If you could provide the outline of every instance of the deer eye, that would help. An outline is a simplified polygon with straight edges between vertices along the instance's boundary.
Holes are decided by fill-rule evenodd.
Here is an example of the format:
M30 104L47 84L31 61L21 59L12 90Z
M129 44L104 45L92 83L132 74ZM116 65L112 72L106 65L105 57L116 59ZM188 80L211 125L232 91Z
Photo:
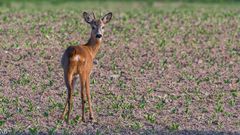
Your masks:
M95 29L97 27L92 26L92 29Z
M103 25L102 29L106 28L104 27Z

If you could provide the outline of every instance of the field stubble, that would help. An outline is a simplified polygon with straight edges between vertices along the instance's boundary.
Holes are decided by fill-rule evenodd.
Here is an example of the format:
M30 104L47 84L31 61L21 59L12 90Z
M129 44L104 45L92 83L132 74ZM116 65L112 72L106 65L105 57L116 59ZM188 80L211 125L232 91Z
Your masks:
M59 119L66 97L66 90L63 79L63 71L60 66L60 59L66 46L81 44L85 42L89 36L90 29L81 16L85 9L84 5L77 8L76 2L72 9L67 6L63 11L60 5L41 11L30 9L19 9L13 10L3 7L0 16L0 55L1 59L0 64L0 94L1 98L0 129L8 129L12 132L41 133L92 133L96 134L105 133L141 133L145 134L166 133L221 133L240 132L240 88L240 10L235 8L226 8L216 7L212 8L202 5L196 9L188 5L182 5L169 8L150 7L150 5L139 5L139 9L128 9L118 10L111 6L107 6L108 11L114 10L114 18L106 29L103 43L96 59L96 63L91 76L91 92L94 112L97 122L93 124L81 122L81 104L79 90L80 86L76 87L74 97L74 107L69 125ZM95 8L94 12L99 16L99 12L104 13L106 9Z

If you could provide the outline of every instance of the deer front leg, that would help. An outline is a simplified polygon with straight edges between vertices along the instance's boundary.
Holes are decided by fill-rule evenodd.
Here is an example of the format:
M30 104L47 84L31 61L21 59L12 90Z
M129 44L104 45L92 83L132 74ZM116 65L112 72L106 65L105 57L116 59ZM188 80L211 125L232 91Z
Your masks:
M91 97L90 92L90 82L89 75L86 80L86 94L88 99L89 109L89 117L92 122L94 119L92 109Z

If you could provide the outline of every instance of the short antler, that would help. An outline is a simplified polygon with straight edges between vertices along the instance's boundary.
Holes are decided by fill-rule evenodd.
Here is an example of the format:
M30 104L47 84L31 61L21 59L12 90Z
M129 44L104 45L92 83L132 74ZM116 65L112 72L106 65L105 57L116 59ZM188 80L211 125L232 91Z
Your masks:
M95 16L94 12L92 12L92 13L94 20L96 19Z

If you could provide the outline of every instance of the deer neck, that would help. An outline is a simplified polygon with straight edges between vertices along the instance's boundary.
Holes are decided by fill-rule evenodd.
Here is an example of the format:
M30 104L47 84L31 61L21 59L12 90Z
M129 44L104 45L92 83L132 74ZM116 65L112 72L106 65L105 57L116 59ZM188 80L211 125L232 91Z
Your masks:
M86 45L87 47L88 45L91 54L94 59L100 47L101 41L102 40L96 40L95 38L91 38L91 36Z

